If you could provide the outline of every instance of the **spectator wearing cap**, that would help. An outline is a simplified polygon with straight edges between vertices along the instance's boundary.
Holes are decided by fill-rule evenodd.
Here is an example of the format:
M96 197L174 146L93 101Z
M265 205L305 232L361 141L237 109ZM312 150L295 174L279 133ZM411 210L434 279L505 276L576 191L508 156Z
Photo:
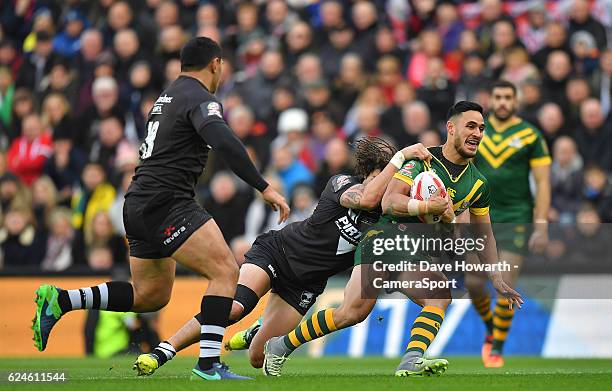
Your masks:
M53 52L53 46L51 34L45 31L41 31L36 34L36 44L33 51L26 55L15 84L20 87L25 87L33 91L42 91L42 86L41 81L50 71L52 66L59 56Z
M42 174L44 164L51 154L51 137L44 127L42 122L39 116L35 114L30 114L23 119L21 136L14 140L8 152L7 158L9 170L16 174L21 180L25 184L29 186Z
M578 31L570 36L570 45L574 60L574 68L577 74L586 77L591 77L594 72L598 67L599 63L600 53L596 45L595 38L588 31Z
M612 127L607 123L602 111L600 103L597 99L591 98L583 102L580 108L580 115L581 125L576 131L575 136L580 153L584 158L587 165L592 163L600 166L605 170L612 170Z
M51 10L46 7L40 7L33 14L33 22L31 30L24 40L22 49L24 53L30 53L35 49L39 37L38 34L44 32L52 37L55 32L55 24Z
M57 127L54 131L53 135L52 154L46 162L43 169L44 174L50 177L58 191L58 203L66 206L70 206L70 201L73 195L73 191L79 187L80 177L86 162L83 152L74 147L74 141L72 133L70 129L65 127Z
M87 28L89 23L81 12L77 10L69 10L66 14L64 20L64 29L54 37L53 44L55 52L65 57L70 58L74 57L78 52L80 48L80 40L82 32Z
M595 40L597 48L601 51L605 50L607 43L606 30L604 26L591 15L590 10L590 2L586 0L574 0L570 15L569 31L570 41L575 34L581 31L587 32L591 34Z
M311 171L316 170L316 163L313 155L308 146L308 116L307 112L299 108L291 108L280 113L277 129L279 134L275 142L283 144L291 150L291 154ZM284 186L288 192L290 187Z

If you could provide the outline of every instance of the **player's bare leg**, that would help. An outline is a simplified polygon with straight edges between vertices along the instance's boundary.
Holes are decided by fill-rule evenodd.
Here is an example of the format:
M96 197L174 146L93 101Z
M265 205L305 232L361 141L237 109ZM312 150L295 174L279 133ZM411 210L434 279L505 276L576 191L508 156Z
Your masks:
M448 361L444 359L431 359L424 357L426 351L437 335L443 321L446 309L451 302L450 288L439 288L437 289L406 289L401 292L423 308L413 323L411 330L411 336L405 353L395 372L395 376L402 377L427 376L441 376L448 367ZM413 281L427 279L438 282L446 282L447 278L441 272L408 272L403 275L400 280Z
M154 349L152 353L139 355L134 365L134 369L138 371L138 375L151 375L160 367L175 356L178 352L199 341L200 341L200 332L201 326L200 322L201 314L188 320L176 333L167 340L162 342ZM238 284L247 287L256 293L258 297L262 297L270 288L270 280L268 274L259 267L255 265L246 263L241 266ZM235 297L232 306L229 319L229 324L235 323L251 312L245 313L245 304L241 304L239 298Z
M271 376L280 376L283 365L289 355L298 347L305 343L333 332L337 330L349 327L361 322L369 315L376 302L376 294L368 290L364 291L362 282L365 278L364 273L369 272L369 265L359 265L354 267L349 281L345 289L343 303L337 308L329 308L318 311L308 319L300 323L294 330L283 336L270 338L265 344L263 370L265 374Z
M303 317L298 311L281 298L278 294L270 293L270 295L265 309L261 326L250 343L249 350L249 357L251 365L255 368L261 368L264 360L264 345L267 340L273 337L286 334L292 330L299 324Z

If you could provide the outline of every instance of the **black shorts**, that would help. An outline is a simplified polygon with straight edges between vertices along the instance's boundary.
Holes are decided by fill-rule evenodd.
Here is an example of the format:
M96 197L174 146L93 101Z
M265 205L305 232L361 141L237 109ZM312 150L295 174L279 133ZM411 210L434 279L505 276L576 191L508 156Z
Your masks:
M157 259L169 257L200 227L213 217L193 199L183 197L177 198L173 191L162 191L154 195L127 194L123 209L123 218L131 256L148 259Z
M300 314L305 315L312 306L319 295L324 291L328 279L320 281L304 283L298 280L294 273L291 270L287 260L282 246L282 242L278 231L271 231L258 236L251 248L245 255L245 263L256 265L265 271L269 276L271 282L272 292L277 294L286 302L298 311Z

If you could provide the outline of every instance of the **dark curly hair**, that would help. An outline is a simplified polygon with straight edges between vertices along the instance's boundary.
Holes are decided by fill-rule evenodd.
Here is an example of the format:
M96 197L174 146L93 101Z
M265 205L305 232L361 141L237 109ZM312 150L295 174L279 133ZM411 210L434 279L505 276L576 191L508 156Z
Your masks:
M383 138L371 136L366 136L357 140L353 143L354 149L354 161L355 175L363 180L372 172L377 169L383 170L397 151L397 149Z

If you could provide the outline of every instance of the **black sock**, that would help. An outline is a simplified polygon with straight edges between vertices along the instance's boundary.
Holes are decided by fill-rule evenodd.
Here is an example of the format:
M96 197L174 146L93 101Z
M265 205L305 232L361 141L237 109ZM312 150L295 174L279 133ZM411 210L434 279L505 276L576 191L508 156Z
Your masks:
M203 296L201 304L201 314L203 314L201 322L200 351L198 365L201 370L207 370L211 368L214 363L220 362L221 346L232 305L233 299L228 297L212 296Z
M176 351L172 345L167 341L163 341L150 353L154 354L158 358L158 362L159 366L161 366L171 359L176 355Z
M58 300L59 305L63 313L78 309L91 309L104 310L118 312L126 312L132 309L134 300L133 289L131 283L122 281L111 281L96 286L83 288L72 290L60 290Z

